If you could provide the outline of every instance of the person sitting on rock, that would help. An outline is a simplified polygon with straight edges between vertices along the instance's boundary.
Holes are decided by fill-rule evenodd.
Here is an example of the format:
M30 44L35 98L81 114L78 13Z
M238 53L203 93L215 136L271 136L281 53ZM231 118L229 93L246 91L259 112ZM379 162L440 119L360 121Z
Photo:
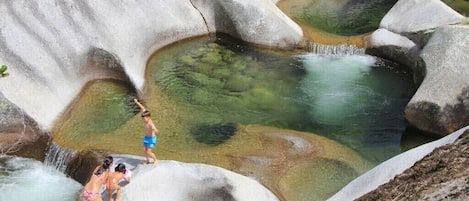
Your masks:
M110 173L107 181L106 188L108 195L108 201L113 201L113 197L112 197L114 193L116 194L115 201L120 201L121 199L121 194L122 188L119 184L121 180L125 180L126 182L130 182L130 171L126 169L125 164L121 163L119 163L115 168L115 172Z

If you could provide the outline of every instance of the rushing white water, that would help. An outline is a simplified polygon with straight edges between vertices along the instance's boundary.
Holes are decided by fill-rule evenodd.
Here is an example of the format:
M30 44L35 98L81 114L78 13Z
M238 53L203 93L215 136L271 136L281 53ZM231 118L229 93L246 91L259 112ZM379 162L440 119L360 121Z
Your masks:
M370 71L371 67L375 62L374 57L363 55L329 55L307 54L301 56L303 62L307 72L306 78L302 81L302 85L301 89L309 96L312 108L310 115L323 123L330 124L341 124L349 115L353 115L356 111L354 110L361 108L359 102L363 102L361 95L368 93L367 89L362 87L357 87L357 82Z
M338 45L327 45L315 43L311 43L307 46L309 47L309 52L316 54L327 55L332 55L339 54L344 55L342 54L351 55L365 55L365 49L363 48L359 48L353 45L344 45L346 44Z
M0 156L0 200L4 201L73 201L76 199L76 195L82 187L79 183L67 177L53 167L43 165L41 162L30 159L16 157Z
M54 142L53 142L49 148L49 150L45 157L44 164L48 166L52 166L54 167L61 172L65 172L68 162L71 157L75 155L76 151L71 149L64 148Z

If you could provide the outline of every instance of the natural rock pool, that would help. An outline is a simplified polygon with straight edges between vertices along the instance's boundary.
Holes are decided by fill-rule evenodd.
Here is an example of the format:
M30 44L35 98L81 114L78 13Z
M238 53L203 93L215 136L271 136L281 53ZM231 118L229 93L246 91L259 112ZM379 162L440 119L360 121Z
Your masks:
M372 167L369 163L376 164L402 152L401 137L406 128L403 112L405 105L415 91L411 74L388 62L363 54L338 54L332 55L314 54L302 51L276 51L254 47L228 37L218 35L212 38L202 37L176 43L156 53L148 62L145 88L141 95L142 101L153 114L153 118L161 134L156 151L158 158L192 162L200 162L216 165L257 177L256 171L248 168L269 169L272 165L285 163L296 166L287 172L286 166L270 173L281 175L263 181L271 183L274 192L280 192L289 198L304 199L313 196L325 199L360 174ZM117 153L142 155L141 139L143 134L142 122L132 101L137 95L126 84L110 81L96 81L88 86L56 125L53 132L54 140L63 147L78 149L102 149ZM308 157L289 156L281 158L282 152L287 152L292 146L279 146L286 142L268 139L281 132L286 136L297 136L296 131L310 133L311 139L305 142L315 144L315 134L335 140L347 146L326 142L304 153L315 153ZM329 181L329 187L320 192L313 186L317 184L296 175L312 175L324 168L347 175L332 180L325 176L319 181ZM292 191L288 187L299 183L305 186ZM273 150L269 144L279 141L280 145ZM417 139L413 142L420 145L425 140ZM328 154L327 159L312 159L316 157L323 157Z
M225 38L200 38L181 41L158 52L148 66L146 89L138 95L152 112L162 135L156 152L160 159L171 159L189 162L201 162L220 166L259 180L283 200L325 200L352 179L383 160L422 143L428 139L409 139L402 133L415 132L407 127L401 113L405 105L415 90L408 72L400 70L398 66L359 53L350 55L329 47L335 55L324 54L320 51L291 51L287 52L256 48ZM100 149L116 153L126 153L141 155L142 123L132 102L137 95L130 83L112 80L99 80L88 84L55 125L52 134L58 145L54 143L59 152L65 150L60 147L76 149ZM300 16L289 15L301 25L307 39L324 44L353 44L362 48L361 34L374 30L381 17L396 0L359 1L299 0L289 0L291 10L300 11ZM17 158L0 158L0 200L60 200L73 200L80 186L61 173L34 161ZM14 22L44 16L33 9L25 16L35 16L31 18L14 17ZM46 43L48 37L44 37L44 42L39 49L63 49ZM37 6L24 6L20 3L8 8L17 11ZM48 73L54 78L61 79L63 74ZM20 44L32 43L19 37ZM52 107L46 108L46 113L54 113ZM22 11L13 13L19 17ZM121 32L109 31L112 35ZM24 176L36 179L25 180ZM41 25L49 24L41 20ZM38 119L46 119L45 114ZM68 39L81 37L62 37ZM134 65L138 68L144 65Z

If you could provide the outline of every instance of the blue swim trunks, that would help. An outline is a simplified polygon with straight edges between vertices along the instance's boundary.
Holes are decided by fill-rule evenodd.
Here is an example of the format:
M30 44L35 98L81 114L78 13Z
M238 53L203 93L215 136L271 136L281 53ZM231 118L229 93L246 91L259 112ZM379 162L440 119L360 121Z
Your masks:
M144 136L143 143L144 146L150 148L154 148L156 146L157 140L157 136L152 136L154 137L148 136Z

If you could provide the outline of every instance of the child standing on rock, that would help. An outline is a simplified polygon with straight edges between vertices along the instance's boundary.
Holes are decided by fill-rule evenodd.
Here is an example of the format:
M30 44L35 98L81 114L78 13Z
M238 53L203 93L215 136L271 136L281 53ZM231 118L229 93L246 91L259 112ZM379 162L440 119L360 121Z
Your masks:
M151 113L147 110L145 108L137 99L134 99L134 101L140 108L142 113L141 116L144 122L145 132L144 138L143 140L145 159L146 157L145 164L149 164L150 162L149 158L153 159L154 166L158 164L158 161L155 154L152 151L153 148L155 148L157 141L157 135L159 131L158 130L155 126L151 118Z

